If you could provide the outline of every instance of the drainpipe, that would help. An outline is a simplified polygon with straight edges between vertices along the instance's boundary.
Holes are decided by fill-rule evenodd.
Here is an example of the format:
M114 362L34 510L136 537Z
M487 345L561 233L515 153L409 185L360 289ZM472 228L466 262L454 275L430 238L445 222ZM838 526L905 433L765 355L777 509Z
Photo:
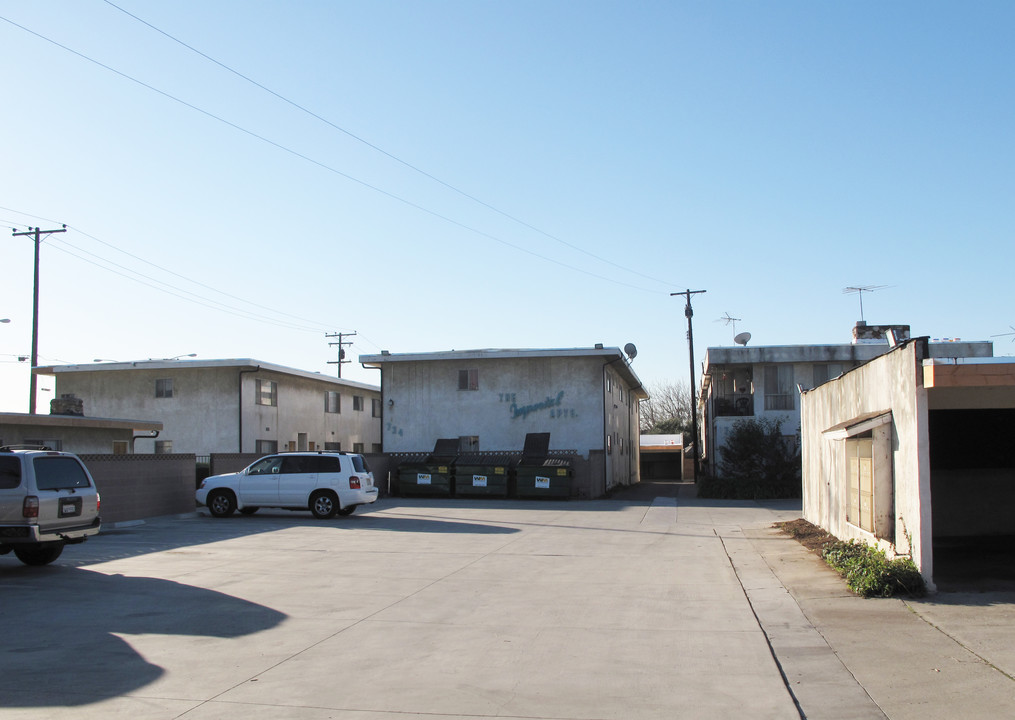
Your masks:
M253 373L261 370L261 366L259 365L254 368L245 370L241 369L238 376L239 380L238 387L238 427L239 431L238 442L238 452L242 454L243 410L242 398L243 394L242 385L242 375L245 373Z
M132 436L130 450L132 456L135 452L135 444L136 440L141 439L154 439L160 436L160 430L152 430L146 435L136 435Z

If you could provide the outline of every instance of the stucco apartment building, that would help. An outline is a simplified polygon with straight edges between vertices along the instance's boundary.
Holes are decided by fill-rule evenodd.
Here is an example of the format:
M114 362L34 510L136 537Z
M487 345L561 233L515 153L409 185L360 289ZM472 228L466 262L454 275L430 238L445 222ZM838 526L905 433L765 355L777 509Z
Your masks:
M549 349L496 349L359 356L362 364L380 369L383 406L383 448L385 452L418 452L431 450L439 438L459 438L461 451L522 451L527 433L550 433L550 450L572 450L585 458L601 455L606 488L638 481L640 401L648 396L621 349L597 345L591 348Z
M371 452L379 450L381 439L380 388L251 359L221 359L217 360L173 360L106 363L37 367L37 374L55 376L57 394L80 398L85 416L115 418L143 418L163 424L157 436L134 441L136 453L192 453L199 456L215 453L268 453L285 450L334 450Z
M818 386L889 351L889 333L899 342L910 339L909 325L869 325L859 321L852 331L852 342L847 344L761 346L709 347L705 354L699 399L703 453L708 468L714 471L719 460L719 453L736 421L747 418L781 421L783 435L795 438L800 430L800 395L802 391ZM993 345L989 342L942 341L928 343L929 357L989 357L993 355Z

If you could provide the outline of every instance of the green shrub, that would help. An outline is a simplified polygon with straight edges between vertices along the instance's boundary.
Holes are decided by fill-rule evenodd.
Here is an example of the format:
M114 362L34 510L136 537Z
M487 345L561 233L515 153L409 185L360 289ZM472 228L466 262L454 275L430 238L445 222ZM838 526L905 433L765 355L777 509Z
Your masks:
M888 560L883 550L850 540L831 543L823 549L822 556L826 562L843 576L851 590L863 597L889 597L902 594L921 597L926 591L925 582L911 558L898 557L892 560Z
M719 451L719 460L714 477L702 477L698 483L698 497L732 499L794 498L801 496L801 464L798 443L782 434L781 422L767 419L743 419L735 422L723 446Z

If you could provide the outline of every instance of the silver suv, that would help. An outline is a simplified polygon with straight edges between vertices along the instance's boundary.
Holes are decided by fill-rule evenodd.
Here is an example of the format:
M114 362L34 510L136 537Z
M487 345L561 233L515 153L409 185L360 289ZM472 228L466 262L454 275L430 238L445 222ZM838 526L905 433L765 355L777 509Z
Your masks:
M13 551L19 560L28 565L45 565L59 558L65 544L80 543L100 531L100 499L95 484L87 469L76 455L42 449L0 447L0 556Z

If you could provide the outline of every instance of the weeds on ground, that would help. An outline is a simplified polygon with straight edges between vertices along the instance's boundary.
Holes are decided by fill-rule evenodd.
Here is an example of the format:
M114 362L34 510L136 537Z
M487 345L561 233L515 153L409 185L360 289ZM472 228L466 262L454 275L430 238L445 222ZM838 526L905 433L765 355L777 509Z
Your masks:
M851 590L863 597L889 597L897 595L923 596L927 590L923 579L911 558L901 556L888 561L885 551L851 540L847 542L836 541L825 546L821 554L826 562L843 576Z

